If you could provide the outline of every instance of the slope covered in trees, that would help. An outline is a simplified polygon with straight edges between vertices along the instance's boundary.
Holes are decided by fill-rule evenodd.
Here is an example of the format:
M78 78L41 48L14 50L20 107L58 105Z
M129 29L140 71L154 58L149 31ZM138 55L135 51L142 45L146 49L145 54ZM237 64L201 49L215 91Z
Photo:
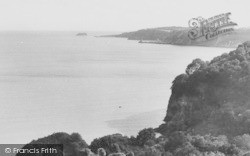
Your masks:
M247 42L238 47L237 49L226 54L216 57L209 62L205 62L199 59L195 59L192 63L187 66L186 73L177 76L173 82L172 89L172 94L170 98L168 107L167 114L164 120L165 124L161 125L158 130L163 134L181 130L189 130L195 133L202 134L210 133L215 135L224 134L228 136L234 136L246 133L248 133L250 128L250 59L250 44Z

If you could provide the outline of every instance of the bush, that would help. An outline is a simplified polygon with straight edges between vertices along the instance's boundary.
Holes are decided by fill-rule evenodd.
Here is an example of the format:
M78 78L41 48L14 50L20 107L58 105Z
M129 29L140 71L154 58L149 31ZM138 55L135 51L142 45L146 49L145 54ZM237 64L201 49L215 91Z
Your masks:
M245 135L237 136L233 139L233 143L238 147L241 149L246 150L250 150L250 135L248 134L243 134Z
M143 146L144 144L150 140L151 142L155 140L156 139L155 135L156 136L155 132L153 128L146 128L148 129L144 129L139 132L136 138L137 143L139 146Z
M129 145L130 141L128 137L124 136L123 136L120 134L112 134L114 135L109 135L99 138L95 139L91 142L90 146L89 146L92 151L96 153L99 148L104 148L106 150L107 154L119 152L122 152L127 153L129 150Z
M73 133L70 135L66 133L62 132L59 133L55 133L51 135L47 136L46 137L35 140L34 140L30 143L24 146L24 147L30 149L27 147L32 147L32 144L63 144L63 152L68 154L65 154L65 156L74 156L78 154L81 150L88 147L87 143L86 143L78 133ZM22 155L21 152L20 155ZM16 155L19 156L19 154Z
M173 152L176 149L182 146L190 140L188 135L183 132L179 131L181 132L176 132L172 133L165 143L165 148L164 146L165 151L169 151Z

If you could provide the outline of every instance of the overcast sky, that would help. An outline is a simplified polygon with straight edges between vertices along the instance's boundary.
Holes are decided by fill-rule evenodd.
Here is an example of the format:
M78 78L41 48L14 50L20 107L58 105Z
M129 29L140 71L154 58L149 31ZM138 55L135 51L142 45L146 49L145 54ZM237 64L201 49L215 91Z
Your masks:
M237 23L241 27L245 27L250 26L249 14L250 0L0 0L0 30L45 30L88 31L128 31L146 28L168 26L188 26L188 19L199 16L206 18L222 13L231 12L231 20Z

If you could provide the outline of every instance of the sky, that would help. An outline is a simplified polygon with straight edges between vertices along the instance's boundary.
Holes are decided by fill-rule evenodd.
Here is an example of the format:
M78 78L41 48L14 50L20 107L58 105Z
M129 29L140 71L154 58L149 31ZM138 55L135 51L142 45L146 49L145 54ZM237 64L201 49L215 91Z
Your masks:
M36 30L61 31L131 31L146 28L169 26L188 26L189 19L200 16L207 18L223 13L230 12L233 14L230 17L232 21L237 23L239 27L246 27L250 26L250 21L248 17L250 0L0 0L0 31L11 30L38 31Z

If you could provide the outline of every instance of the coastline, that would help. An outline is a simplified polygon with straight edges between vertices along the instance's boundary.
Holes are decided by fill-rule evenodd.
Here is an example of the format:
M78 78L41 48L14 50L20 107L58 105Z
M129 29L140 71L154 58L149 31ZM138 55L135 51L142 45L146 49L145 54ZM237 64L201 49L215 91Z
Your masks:
M231 49L236 48L238 47L236 46L221 46L217 45L219 46L213 45L215 46L203 45L199 44L201 45L197 44L198 45L192 45L178 44L174 44L162 42L154 41L140 41L137 43L148 44L157 44L172 45L176 46L191 47L207 47L222 48L233 48Z
M126 37L118 37L114 35L106 35L104 36L95 36L93 37L100 38L98 37L109 38L124 38L124 39L136 41L141 44L152 44L167 45L181 46L186 47L207 47L222 48L233 48L231 49L237 48L238 44L233 46L216 45L212 45L198 44L181 44L167 43L162 41L150 40L144 40L130 39Z

